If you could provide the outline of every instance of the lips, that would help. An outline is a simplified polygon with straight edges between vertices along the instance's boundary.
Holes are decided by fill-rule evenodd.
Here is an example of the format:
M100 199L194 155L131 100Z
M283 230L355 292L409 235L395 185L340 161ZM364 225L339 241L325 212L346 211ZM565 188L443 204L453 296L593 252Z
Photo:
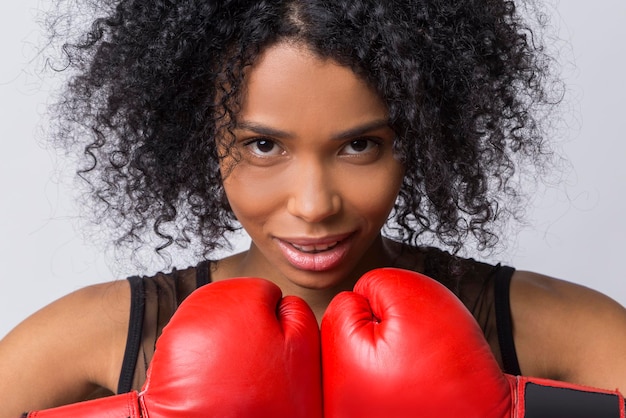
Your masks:
M334 241L333 243L327 244L300 245L294 244L295 243L290 243L293 247L302 252L309 253L317 253L321 252L326 251L333 248L337 245L339 241Z
M277 244L286 260L293 266L301 270L314 271L325 271L334 268L340 264L346 256L351 245L351 234L343 234L337 236L313 239L307 238L276 238Z

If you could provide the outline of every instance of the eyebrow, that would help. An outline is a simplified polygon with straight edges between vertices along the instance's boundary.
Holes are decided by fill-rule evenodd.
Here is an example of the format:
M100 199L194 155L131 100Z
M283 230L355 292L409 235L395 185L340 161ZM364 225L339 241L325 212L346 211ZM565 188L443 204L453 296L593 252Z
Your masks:
M352 138L384 127L389 127L389 123L388 119L378 119L359 125L338 133L332 136L331 139L336 140L340 140ZM270 136L278 138L292 138L296 135L292 133L264 125L260 123L251 121L247 121L239 121L235 127L235 129L248 130L257 133L257 134Z

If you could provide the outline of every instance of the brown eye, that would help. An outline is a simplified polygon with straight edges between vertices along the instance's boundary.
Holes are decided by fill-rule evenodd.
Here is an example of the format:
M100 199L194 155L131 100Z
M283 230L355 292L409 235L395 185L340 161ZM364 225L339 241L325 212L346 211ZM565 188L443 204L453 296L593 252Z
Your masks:
M358 140L352 141L350 145L353 150L357 152L362 152L366 150L367 150L369 143L368 145L368 140L360 139Z
M343 151L344 154L352 155L356 155L368 153L374 151L379 147L379 143L371 139L367 138L361 138L350 141L344 148Z
M280 155L282 152L281 148L272 140L265 138L260 138L249 141L245 145L251 153L257 156L264 157L271 156Z
M268 140L258 140L256 144L257 149L262 153L269 153L274 149L275 145L274 143Z

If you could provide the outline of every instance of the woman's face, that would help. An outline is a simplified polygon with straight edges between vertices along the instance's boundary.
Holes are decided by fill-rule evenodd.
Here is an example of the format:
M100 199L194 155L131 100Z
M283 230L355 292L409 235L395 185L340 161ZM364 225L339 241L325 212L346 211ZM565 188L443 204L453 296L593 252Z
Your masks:
M234 154L239 156L236 162L230 157L222 161L222 171L226 194L235 215L253 241L242 268L245 273L266 278L282 284L318 289L335 287L383 256L380 232L393 206L402 181L403 167L393 153L394 132L388 125L388 114L385 106L376 93L349 69L327 59L320 59L304 47L283 43L267 49L258 62L247 74L247 84L234 134L236 138Z

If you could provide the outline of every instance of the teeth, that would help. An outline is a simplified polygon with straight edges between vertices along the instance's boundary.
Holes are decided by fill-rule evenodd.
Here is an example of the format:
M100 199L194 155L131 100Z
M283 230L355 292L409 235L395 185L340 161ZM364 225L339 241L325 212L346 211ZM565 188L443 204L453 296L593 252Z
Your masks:
M293 247L302 252L314 253L318 252L325 251L337 245L338 241L337 241L330 243L326 244L312 245L301 245L291 244Z

